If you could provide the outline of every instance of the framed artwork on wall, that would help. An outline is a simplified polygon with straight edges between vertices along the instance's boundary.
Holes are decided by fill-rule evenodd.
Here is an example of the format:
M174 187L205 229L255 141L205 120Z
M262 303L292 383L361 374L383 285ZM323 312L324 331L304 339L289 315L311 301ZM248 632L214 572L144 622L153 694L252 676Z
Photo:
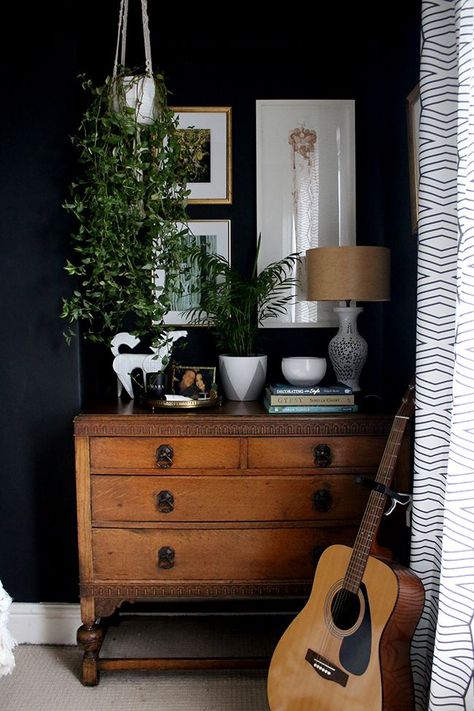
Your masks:
M300 280L294 291L295 301L285 309L285 313L266 322L264 327L324 327L337 325L332 302L309 302L306 298L304 255L307 249L320 246L342 246L355 244L355 102L351 100L256 100L257 189L257 234L262 234L258 270L297 251L303 258L294 275Z
M408 140L409 171L410 189L410 202L411 228L412 234L416 234L418 230L418 200L419 178L419 126L421 105L420 102L420 88L418 83L407 96L407 118Z
M194 181L189 183L188 187L191 191L188 200L189 204L232 204L232 150L231 107L170 107L177 114L179 130L188 131L199 131L203 147L202 165Z
M231 220L194 220L187 223L189 234L188 238L190 244L203 247L207 252L222 255L230 264L231 254L230 244L231 236ZM164 318L165 324L174 325L190 324L190 320L185 313L188 309L199 305L199 274L192 274L190 278L187 272L182 278L186 280L183 284L184 294L172 301L171 309ZM159 287L163 282L164 274L157 271L156 283Z

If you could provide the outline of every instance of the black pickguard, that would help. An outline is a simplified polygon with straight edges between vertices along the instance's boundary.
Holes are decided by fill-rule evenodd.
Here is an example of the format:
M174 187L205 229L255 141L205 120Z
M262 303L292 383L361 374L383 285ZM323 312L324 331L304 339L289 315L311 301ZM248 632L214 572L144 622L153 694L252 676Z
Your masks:
M366 670L370 660L372 630L370 609L366 586L362 583L360 588L365 602L365 609L364 616L360 625L356 631L351 635L344 638L341 645L339 658L342 665L349 673L356 675L362 675Z

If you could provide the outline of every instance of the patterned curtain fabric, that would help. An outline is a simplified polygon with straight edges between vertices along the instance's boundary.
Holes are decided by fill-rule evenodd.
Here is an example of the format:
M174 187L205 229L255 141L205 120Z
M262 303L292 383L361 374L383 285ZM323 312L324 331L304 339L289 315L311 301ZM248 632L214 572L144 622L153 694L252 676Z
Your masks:
M425 609L414 639L412 651L418 710L441 711L474 709L473 672L474 668L474 240L474 0L423 0L420 84L421 107L419 151L420 166L416 389L414 497L412 523L412 566L424 582L426 593Z

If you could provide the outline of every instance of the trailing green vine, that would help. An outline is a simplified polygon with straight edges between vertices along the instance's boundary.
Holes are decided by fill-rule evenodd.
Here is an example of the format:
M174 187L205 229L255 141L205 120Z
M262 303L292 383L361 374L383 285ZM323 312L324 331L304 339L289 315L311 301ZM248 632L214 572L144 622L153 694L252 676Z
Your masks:
M77 220L77 228L72 236L74 256L66 265L67 273L75 279L76 285L72 295L64 301L61 315L68 323L66 337L69 341L76 333L75 324L80 323L82 336L93 341L106 343L132 319L133 327L127 329L139 336L152 333L156 342L170 329L162 324L170 305L170 295L180 291L179 272L187 262L186 200L189 193L186 187L189 175L196 171L202 151L198 132L189 132L184 141L182 132L177 129L177 117L166 105L166 89L162 75L154 75L158 107L155 118L149 125L137 124L135 109L127 107L116 90L117 79L108 78L102 86L97 87L83 77L83 88L91 92L92 100L82 119L77 134L72 140L78 154L80 173L71 185L70 196L63 206ZM161 286L157 287L155 276L160 269L164 275ZM119 95L119 106L112 106Z

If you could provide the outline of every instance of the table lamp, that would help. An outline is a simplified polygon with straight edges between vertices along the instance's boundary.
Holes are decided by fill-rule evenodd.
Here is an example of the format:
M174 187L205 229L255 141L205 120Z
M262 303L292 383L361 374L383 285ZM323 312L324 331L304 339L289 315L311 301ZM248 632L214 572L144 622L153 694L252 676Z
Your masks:
M390 249L383 247L359 246L344 246L340 247L321 247L306 250L307 301L345 301L346 305L333 308L339 319L339 330L329 343L328 352L337 380L351 387L354 392L360 391L359 378L367 357L367 343L357 330L357 317L364 309L356 305L356 301L387 301L390 297Z

